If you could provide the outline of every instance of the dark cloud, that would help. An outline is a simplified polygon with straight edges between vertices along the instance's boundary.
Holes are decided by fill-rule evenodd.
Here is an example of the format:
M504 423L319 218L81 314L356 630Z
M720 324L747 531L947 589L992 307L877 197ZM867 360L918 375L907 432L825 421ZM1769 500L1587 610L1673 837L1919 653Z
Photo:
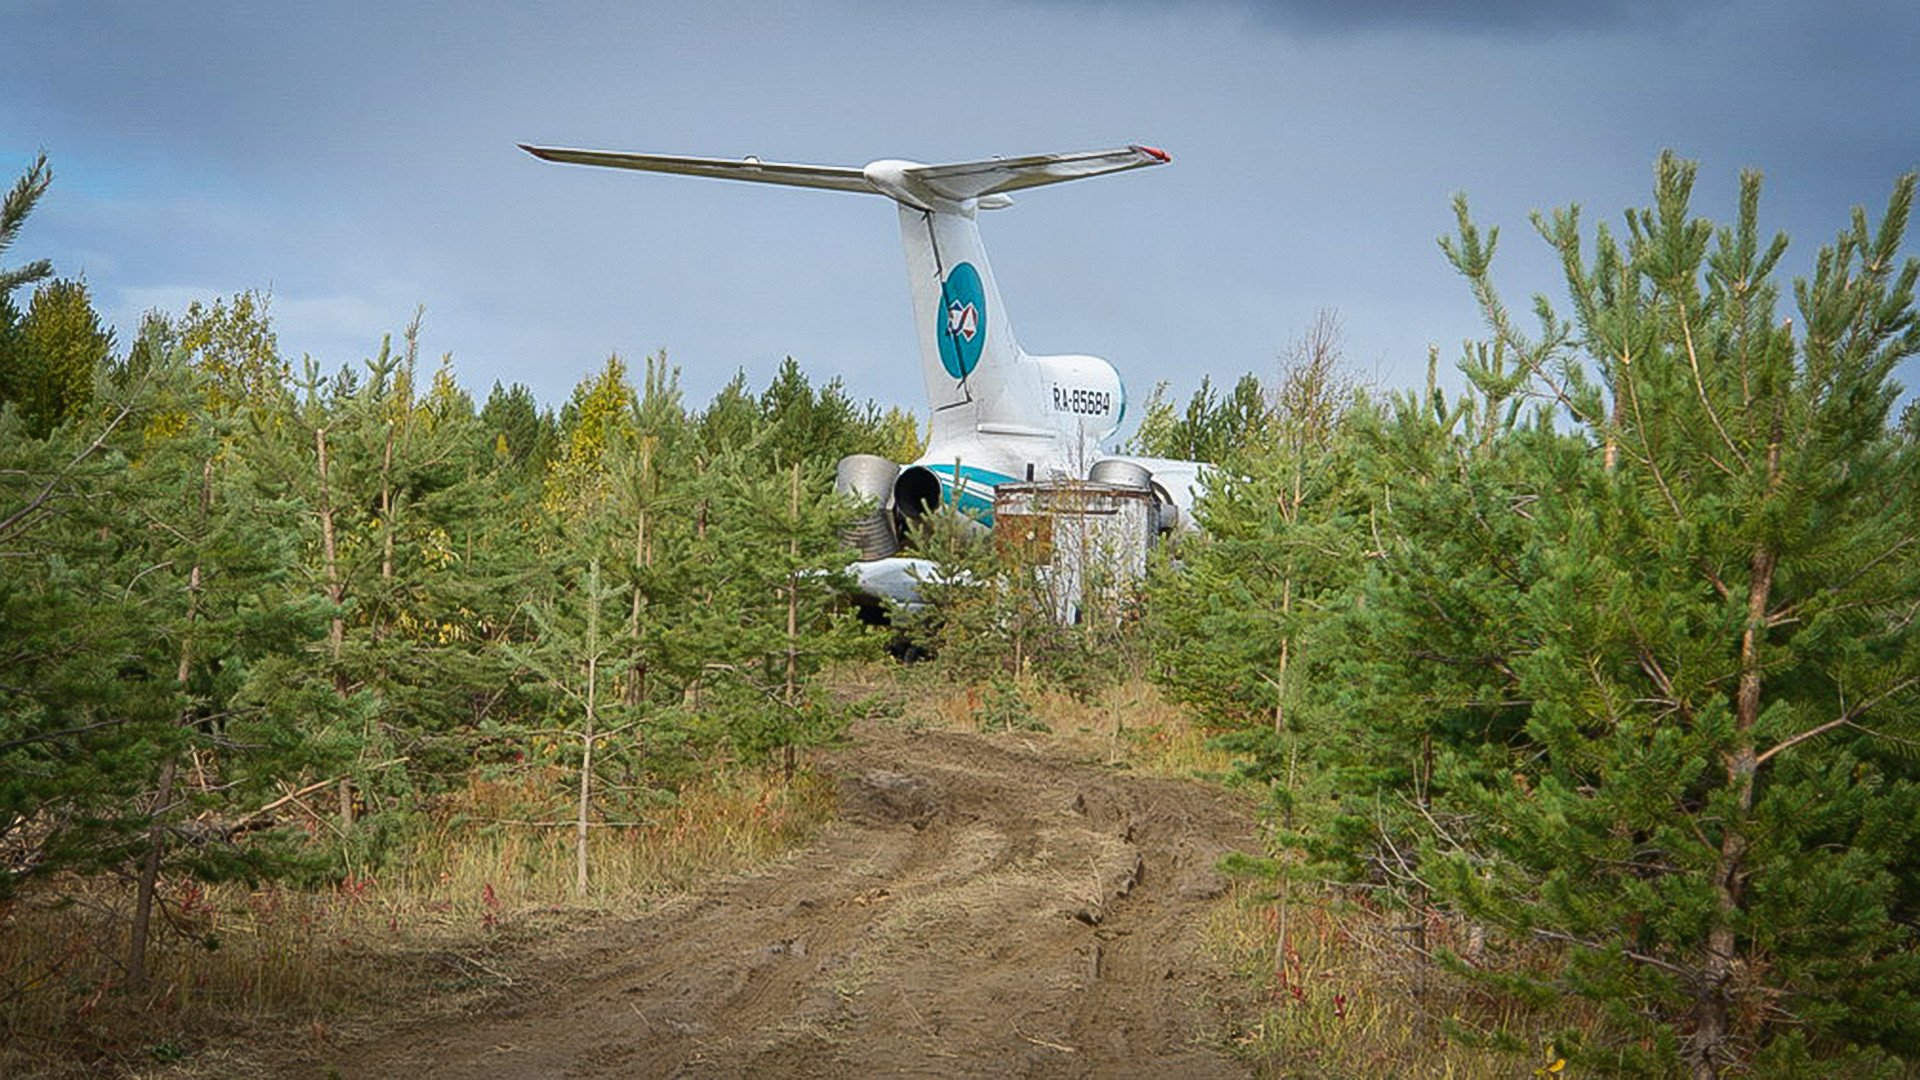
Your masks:
M1280 25L1329 33L1367 33L1381 31L1509 36L1526 39L1547 39L1571 34L1627 28L1646 29L1677 22L1687 7L1662 0L1247 0L1254 11Z
M1044 0L1065 5L1119 10L1200 12L1236 15L1276 29L1326 36L1385 34L1443 35L1453 37L1493 37L1524 41L1541 41L1596 32L1642 32L1673 26L1733 5L1736 0L1700 0L1694 3L1675 3L1670 0L1196 0Z

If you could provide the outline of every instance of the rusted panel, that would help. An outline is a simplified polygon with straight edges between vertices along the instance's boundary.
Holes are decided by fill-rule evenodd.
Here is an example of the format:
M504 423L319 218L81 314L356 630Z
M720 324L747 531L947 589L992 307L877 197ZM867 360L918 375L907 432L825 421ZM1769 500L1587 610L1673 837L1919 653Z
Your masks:
M1045 565L1053 559L1053 518L1042 514L997 513L995 519L995 538L997 549L1001 555L1027 565Z

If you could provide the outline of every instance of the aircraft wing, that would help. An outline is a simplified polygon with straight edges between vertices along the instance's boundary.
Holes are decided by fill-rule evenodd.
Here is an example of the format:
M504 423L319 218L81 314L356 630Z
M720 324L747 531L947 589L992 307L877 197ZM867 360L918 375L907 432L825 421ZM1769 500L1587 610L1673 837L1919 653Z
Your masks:
M951 199L975 198L1070 180L1165 163L1171 159L1165 152L1141 145L1109 150L1037 155L952 164L920 166L908 170L909 177Z
M719 159L533 146L521 143L520 148L541 159L554 162L613 167L647 171L875 194L879 193L866 179L861 169L842 167L766 162L753 158L739 159Z

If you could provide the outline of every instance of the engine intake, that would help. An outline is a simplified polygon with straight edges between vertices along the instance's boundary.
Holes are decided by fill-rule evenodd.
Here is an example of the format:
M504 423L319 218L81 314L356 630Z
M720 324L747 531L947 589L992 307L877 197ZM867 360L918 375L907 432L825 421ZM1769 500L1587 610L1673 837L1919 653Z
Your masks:
M909 521L937 512L943 501L943 488L938 474L923 466L913 466L901 472L892 487L893 506L900 515Z

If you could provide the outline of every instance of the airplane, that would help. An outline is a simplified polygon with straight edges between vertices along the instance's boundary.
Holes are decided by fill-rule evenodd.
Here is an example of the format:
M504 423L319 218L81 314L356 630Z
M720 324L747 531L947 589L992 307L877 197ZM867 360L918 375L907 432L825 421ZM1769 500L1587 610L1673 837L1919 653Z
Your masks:
M1105 453L1100 445L1120 428L1127 402L1124 385L1112 364L1093 355L1028 355L1015 338L980 236L975 212L1009 206L1011 191L1169 163L1169 154L1146 145L932 165L893 159L876 160L861 168L574 149L520 144L521 149L545 161L881 195L897 203L930 413L929 438L923 454L914 462L896 463L874 455L852 455L839 463L835 487L868 503L870 512L847 534L860 553L853 570L862 592L911 607L919 604L919 582L931 580L932 562L899 553L910 544L914 522L950 505L991 528L996 488L1014 482L1088 480L1153 493L1160 530L1188 529L1204 463Z

